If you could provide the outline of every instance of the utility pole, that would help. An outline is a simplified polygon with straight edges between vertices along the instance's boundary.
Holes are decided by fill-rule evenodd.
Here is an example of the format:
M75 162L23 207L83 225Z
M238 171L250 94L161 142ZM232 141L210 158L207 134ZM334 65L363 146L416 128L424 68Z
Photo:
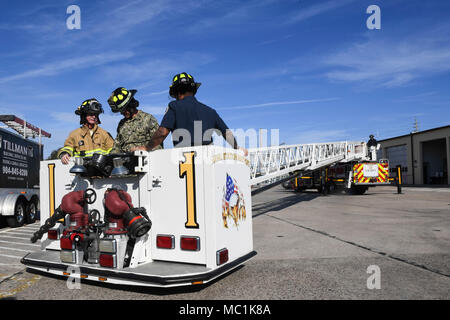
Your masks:
M413 133L417 133L419 130L417 118L415 116L414 121L414 125L412 134Z

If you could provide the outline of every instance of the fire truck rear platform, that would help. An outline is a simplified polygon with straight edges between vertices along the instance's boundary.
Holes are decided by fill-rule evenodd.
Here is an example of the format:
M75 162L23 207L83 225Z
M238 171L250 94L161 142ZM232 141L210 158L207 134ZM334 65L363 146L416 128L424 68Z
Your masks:
M234 269L255 255L253 244L249 163L247 159L235 150L211 146L162 150L149 153L140 151L133 155L120 155L114 158L113 165L101 156L79 161L72 167L63 165L59 160L41 162L41 185L42 211L41 229L34 235L35 239L42 238L42 251L28 254L21 260L27 267L48 273L109 283L144 286L167 287L206 283Z

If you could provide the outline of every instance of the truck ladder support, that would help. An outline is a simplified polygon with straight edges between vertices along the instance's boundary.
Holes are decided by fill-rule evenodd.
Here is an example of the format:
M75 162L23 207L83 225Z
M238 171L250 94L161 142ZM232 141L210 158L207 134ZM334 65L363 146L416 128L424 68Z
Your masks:
M287 177L288 175L298 171L309 171L329 166L336 163L344 163L352 161L367 160L367 146L365 142L355 141L344 141L340 142L289 145L249 149L250 169L250 184L254 186L262 184L271 184Z

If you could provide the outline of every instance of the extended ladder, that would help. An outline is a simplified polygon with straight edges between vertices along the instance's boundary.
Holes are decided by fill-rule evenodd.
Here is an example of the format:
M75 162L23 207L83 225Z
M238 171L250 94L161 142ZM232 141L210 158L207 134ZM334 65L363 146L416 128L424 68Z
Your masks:
M336 163L343 163L352 161L367 160L367 147L366 142L344 141L342 142L320 143L312 144L284 145L280 146L250 149L249 154L251 175L250 180L251 186L270 183L281 180L293 172L314 170L329 166Z

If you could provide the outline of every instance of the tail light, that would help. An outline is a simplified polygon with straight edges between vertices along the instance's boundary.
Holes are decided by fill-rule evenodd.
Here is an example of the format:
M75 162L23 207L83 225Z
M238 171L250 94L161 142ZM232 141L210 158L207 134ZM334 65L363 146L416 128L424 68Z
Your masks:
M227 262L229 259L228 249L224 248L216 252L216 259L217 265L221 265Z
M157 235L156 242L157 248L168 249L174 249L175 245L175 237L172 235Z
M200 239L199 237L189 236L181 236L180 242L180 246L182 250L197 251L201 250L200 249Z
M99 263L100 261L100 266L105 267L116 268L117 266L117 256L114 254L100 254Z
M60 248L62 249L71 250L75 249L75 245L73 241L69 238L71 237L62 237L60 240Z
M51 229L49 230L48 231L48 239L54 240L58 240L59 238L59 229Z
M117 241L114 239L101 239L99 242L99 251L105 253L116 253L117 251Z

